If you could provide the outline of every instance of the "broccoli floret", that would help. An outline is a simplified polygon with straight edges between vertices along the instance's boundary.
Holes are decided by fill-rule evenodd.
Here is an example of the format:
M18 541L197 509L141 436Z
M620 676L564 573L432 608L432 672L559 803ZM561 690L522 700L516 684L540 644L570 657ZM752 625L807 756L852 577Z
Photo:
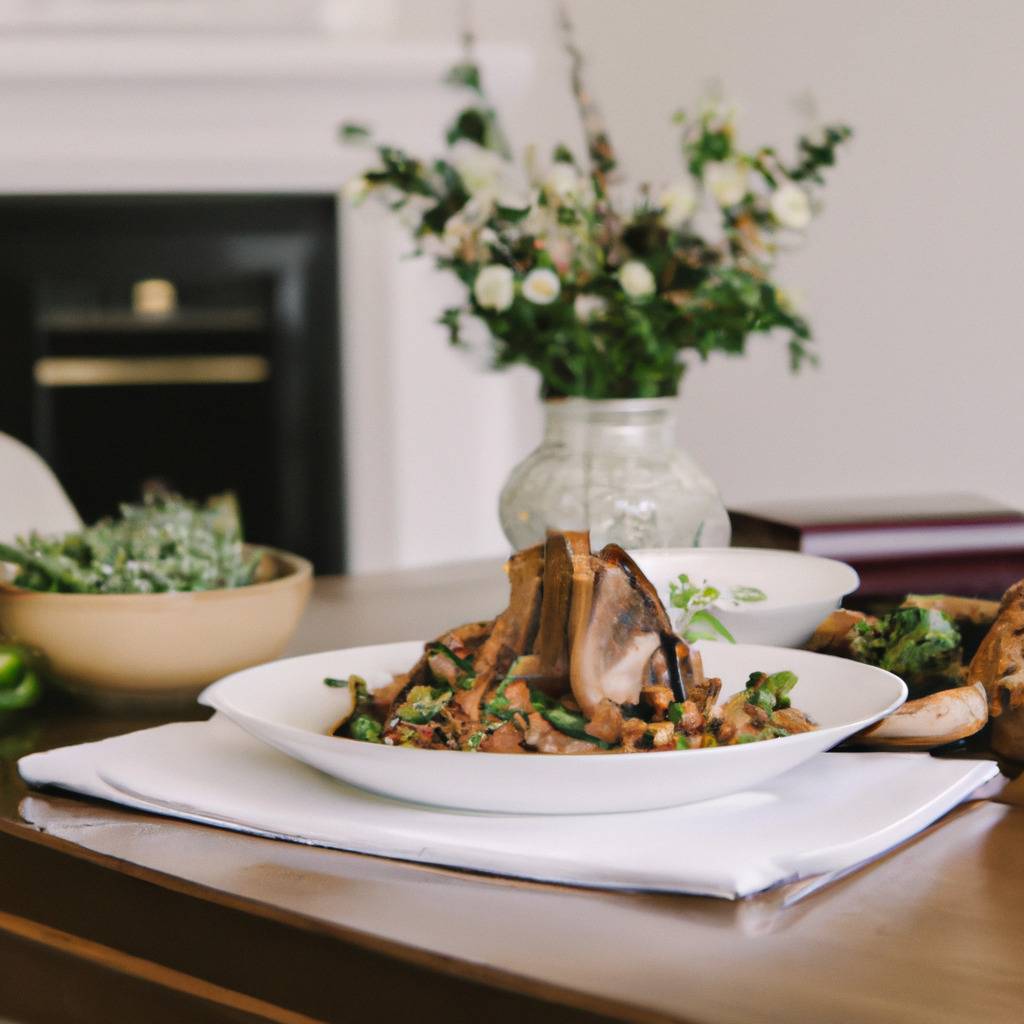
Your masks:
M936 609L908 607L897 609L874 623L862 622L855 625L855 635L851 642L851 652L857 660L880 667L901 676L912 690L921 690L959 679L962 661L960 632L950 618Z

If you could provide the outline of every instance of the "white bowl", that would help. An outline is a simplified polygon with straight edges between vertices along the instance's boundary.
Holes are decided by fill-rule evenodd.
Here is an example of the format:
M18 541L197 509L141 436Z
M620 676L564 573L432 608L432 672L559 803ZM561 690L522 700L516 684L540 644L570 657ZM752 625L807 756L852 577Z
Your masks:
M798 647L807 642L820 622L859 586L859 576L852 567L840 561L783 550L748 548L679 548L675 549L641 549L629 553L656 588L674 623L680 613L670 605L669 583L685 572L693 583L704 580L723 591L723 599L710 609L739 643L764 644ZM727 590L743 586L759 588L766 596L764 600L742 604L729 602Z
M740 690L752 671L792 670L799 676L792 702L819 723L819 730L763 742L716 748L653 753L576 755L506 754L393 747L331 736L331 729L348 710L348 691L323 685L324 676L362 675L372 688L389 683L394 673L408 670L424 648L418 641L322 653L270 663L233 674L205 689L199 701L218 710L252 735L291 756L345 782L395 799L481 812L562 814L637 811L694 802L753 787L794 767L895 710L906 698L907 688L896 675L852 661L784 648L720 644L701 644L707 672L724 680L723 695Z

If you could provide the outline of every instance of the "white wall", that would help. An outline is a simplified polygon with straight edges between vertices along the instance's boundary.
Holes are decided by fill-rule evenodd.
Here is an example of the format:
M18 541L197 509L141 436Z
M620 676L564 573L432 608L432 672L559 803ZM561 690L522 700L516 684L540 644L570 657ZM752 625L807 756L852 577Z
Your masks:
M688 375L680 405L682 442L701 458L732 504L790 497L975 489L1024 505L1024 468L1018 452L1024 354L1018 317L1024 212L1018 198L1024 165L1020 110L1024 2L1001 0L570 0L594 87L629 175L659 181L679 167L669 116L716 79L742 104L747 139L784 144L804 126L790 101L812 89L824 118L849 120L858 133L825 193L826 208L803 249L784 261L781 278L805 291L823 357L821 370L790 378L782 343L759 340L746 360L715 359ZM440 138L449 96L435 86L457 39L464 0L305 0L291 8L258 0L201 4L154 0L122 31L123 5L115 0L67 0L62 5L0 4L0 85L3 93L0 191L330 189L355 167L332 141L338 119L375 119L383 136L419 149ZM358 211L344 231L347 460L351 565L360 570L473 558L504 549L495 511L500 484L512 464L539 440L540 419L531 373L485 374L450 350L435 319L453 288L424 263L397 261L405 245L397 229ZM478 32L514 142L579 138L549 0L473 0Z
M715 77L744 110L740 128L751 141L789 142L803 125L792 98L812 90L823 118L847 120L858 132L825 191L826 212L812 227L806 247L785 260L780 276L805 291L822 358L821 369L790 377L782 344L758 340L746 360L715 359L688 375L681 404L681 439L700 457L732 503L791 497L976 489L1024 505L1024 461L1019 453L1024 424L1024 333L1021 329L1024 141L1021 135L1023 5L1015 0L691 0L578 0L570 5L591 66L589 75L629 174L658 180L677 167L669 116ZM485 41L526 42L538 50L535 86L508 115L515 141L550 140L576 131L548 3L543 0L476 0L478 34ZM397 31L420 38L455 33L461 3L403 1ZM524 453L538 439L538 419L525 415L517 438ZM426 547L415 560L431 560Z

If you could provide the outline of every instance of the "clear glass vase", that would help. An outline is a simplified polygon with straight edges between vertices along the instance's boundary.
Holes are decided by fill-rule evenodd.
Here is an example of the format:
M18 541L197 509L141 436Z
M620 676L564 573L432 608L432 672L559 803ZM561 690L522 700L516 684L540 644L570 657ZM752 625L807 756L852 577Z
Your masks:
M541 445L513 470L501 493L499 508L502 529L515 550L543 541L547 529L589 529L594 550L613 541L626 548L694 546L728 546L731 532L728 516L714 483L692 458L676 446L676 398L598 400L565 398L547 400L545 432Z

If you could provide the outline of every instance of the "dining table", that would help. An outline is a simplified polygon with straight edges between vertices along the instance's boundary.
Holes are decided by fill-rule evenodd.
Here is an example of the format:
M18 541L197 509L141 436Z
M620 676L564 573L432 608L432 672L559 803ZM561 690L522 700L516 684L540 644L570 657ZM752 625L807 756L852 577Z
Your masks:
M51 689L43 705L0 733L0 1022L412 1021L582 1021L779 1022L785 1024L1024 1021L1024 782L1011 764L975 795L906 843L821 885L787 885L741 900L568 887L467 872L279 841L145 813L57 791L30 791L18 774L17 758L29 752L92 741L171 721L204 719L211 711L196 704L167 709L98 710ZM319 578L288 655L435 636L454 624L494 615L507 601L506 582L496 559L392 572ZM620 816L607 815L608 835L625 826Z

